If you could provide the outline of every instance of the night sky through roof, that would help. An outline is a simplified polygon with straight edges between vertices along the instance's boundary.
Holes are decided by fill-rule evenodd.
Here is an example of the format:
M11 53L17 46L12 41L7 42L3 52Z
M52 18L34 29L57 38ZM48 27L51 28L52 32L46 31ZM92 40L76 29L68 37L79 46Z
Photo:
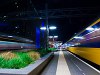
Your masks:
M64 8L69 9L69 8L73 9L73 8L78 10L80 11L77 11L81 13L80 16L78 16L72 17L74 16L68 17L54 18L50 18L49 21L49 25L53 25L57 26L57 30L50 31L50 35L58 35L59 37L59 39L57 39L65 42L73 36L85 28L91 23L99 16L100 10L100 6L99 2L95 0L91 1L87 0L46 0L46 1L44 0L1 0L0 3L0 32L6 33L19 36L24 37L31 39L33 39L35 37L34 32L34 28L37 24L37 22L35 22L39 20L22 20L10 21L9 22L7 18L11 17L10 18L10 19L13 18L19 17L20 19L20 16L16 14L16 15L11 14L12 15L8 16L8 12L10 14L10 13L17 12L29 11L33 11L34 13L34 7L37 11L41 10L45 10L45 3L47 2L48 4L48 9L62 9ZM30 16L30 14L26 14L28 15L21 16L21 18L23 17ZM87 14L88 12L88 15L84 15L82 16L81 14L85 14L83 13ZM70 13L72 14L76 14L77 12L72 12L74 13ZM91 13L96 15L89 15L92 14ZM55 15L57 15L56 13Z

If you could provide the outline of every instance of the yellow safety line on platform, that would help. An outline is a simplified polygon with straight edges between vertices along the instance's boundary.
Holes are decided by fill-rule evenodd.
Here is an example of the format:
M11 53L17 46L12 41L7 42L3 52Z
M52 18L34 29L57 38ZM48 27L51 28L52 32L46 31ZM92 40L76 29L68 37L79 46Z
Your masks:
M59 53L59 56L57 68L56 75L71 75L71 73L70 72L67 64L63 53L61 50Z

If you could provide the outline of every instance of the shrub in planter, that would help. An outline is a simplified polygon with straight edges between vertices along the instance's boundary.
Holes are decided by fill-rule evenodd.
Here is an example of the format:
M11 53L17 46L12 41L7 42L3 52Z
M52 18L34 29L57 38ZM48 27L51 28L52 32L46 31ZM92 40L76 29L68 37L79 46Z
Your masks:
M18 69L23 68L27 66L32 63L34 63L37 59L41 58L40 57L39 53L32 51L28 51L30 52L6 52L5 54L5 52L2 54L0 54L0 68L5 68ZM6 53L7 53L7 54L6 55Z
M49 51L55 51L57 49L53 48L48 48Z
M50 52L50 51L42 48L37 50L40 54L41 58L42 57Z
M47 54L55 50L55 48L48 48L47 50L43 48L41 48L37 50L40 54L41 56L42 57Z
M2 52L0 55L1 57L8 60L13 58L17 56L17 55L13 53L10 51L6 52Z
M27 53L29 54L28 55L34 60L36 60L40 58L40 54L38 52L31 51Z

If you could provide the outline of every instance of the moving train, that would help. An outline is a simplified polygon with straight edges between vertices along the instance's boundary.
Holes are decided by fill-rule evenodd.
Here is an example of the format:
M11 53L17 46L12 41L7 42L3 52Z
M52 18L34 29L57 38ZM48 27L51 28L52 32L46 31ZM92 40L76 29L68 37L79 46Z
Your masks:
M95 21L89 26L82 31L77 34L69 40L66 42L67 47L67 51L68 50L73 53L89 61L91 61L91 62L96 64L100 66L100 18L99 18Z
M0 50L12 50L25 49L31 49L35 48L35 44L33 44L33 41L28 39L15 36L11 36L4 34L0 34Z

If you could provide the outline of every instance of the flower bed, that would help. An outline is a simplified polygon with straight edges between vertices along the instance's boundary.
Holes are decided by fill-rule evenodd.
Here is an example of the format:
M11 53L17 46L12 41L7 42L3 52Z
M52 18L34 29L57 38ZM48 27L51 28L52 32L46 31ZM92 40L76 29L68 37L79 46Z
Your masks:
M45 56L38 60L34 63L29 64L29 65L24 68L18 69L11 69L1 68L0 71L0 75L40 75L41 71L43 71L43 70L48 63L52 60L53 56L53 52L51 52L45 55Z
M13 69L18 69L23 68L27 66L32 63L33 63L40 58L40 54L37 52L33 51L21 52L7 51L8 52L4 52L0 53L0 68L4 68Z
M33 63L41 57L45 56L45 55L54 50L56 49L53 48L48 48L48 50L42 49L37 50L35 51L31 50L27 51L22 50L16 51L6 51L0 52L0 68L13 69L20 69L25 67L32 63Z

